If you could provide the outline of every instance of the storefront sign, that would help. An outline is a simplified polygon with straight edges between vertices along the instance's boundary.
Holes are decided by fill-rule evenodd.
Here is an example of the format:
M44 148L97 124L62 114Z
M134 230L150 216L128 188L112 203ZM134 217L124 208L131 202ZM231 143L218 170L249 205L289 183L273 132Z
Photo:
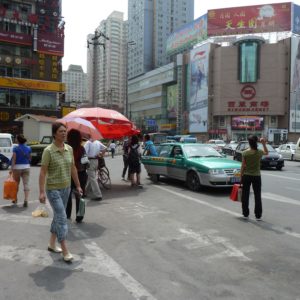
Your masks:
M254 87L250 85L245 85L247 86L244 86L241 90L240 94L243 99L247 100L251 100L255 97L256 93L256 91Z
M66 107L62 106L61 109L62 117L66 116L66 115L75 110L76 110L76 107Z
M242 7L229 8L210 10L208 12L208 36L244 34L262 32L291 31L291 3L289 2L283 3L262 5L258 5Z
M293 12L292 17L293 15L292 26L292 32L298 34L300 34L300 6L295 4L293 4Z
M4 42L15 43L25 45L32 45L32 39L33 39L31 35L23 34L21 33L5 32L1 30L0 31L0 41Z
M42 81L25 79L21 79L4 77L0 77L0 86L3 87L16 88L20 89L37 90L56 92L64 92L65 90L65 84L63 83L58 82Z
M230 112L268 112L269 110L269 101L265 100L263 101L252 101L248 102L244 101L228 101L227 104L227 111Z
M37 46L38 52L54 55L60 56L64 56L64 37L63 35L47 33L41 33L41 31L38 35L38 41Z
M161 131L165 131L169 130L176 129L176 124L162 124L161 123L160 128Z
M210 134L227 134L227 129L209 129L208 132Z

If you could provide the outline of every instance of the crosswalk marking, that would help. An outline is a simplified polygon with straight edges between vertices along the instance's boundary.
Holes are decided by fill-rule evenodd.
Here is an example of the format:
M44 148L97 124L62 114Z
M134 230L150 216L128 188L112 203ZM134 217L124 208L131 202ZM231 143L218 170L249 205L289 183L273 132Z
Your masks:
M290 204L296 205L300 206L300 201L296 200L290 198L275 194L271 193L262 193L262 198L263 198L274 201Z

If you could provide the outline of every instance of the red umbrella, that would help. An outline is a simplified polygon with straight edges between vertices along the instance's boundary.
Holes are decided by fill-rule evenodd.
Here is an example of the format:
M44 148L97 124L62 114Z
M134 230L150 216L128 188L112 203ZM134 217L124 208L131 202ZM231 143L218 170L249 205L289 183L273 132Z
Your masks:
M56 120L58 121L56 122L61 122L67 126L67 130L75 129L79 131L84 135L87 135L94 139L98 140L103 138L101 134L93 124L89 121L85 119L77 117L65 117L61 119Z
M138 134L139 130L136 129L134 124L123 115L117 111L113 110L100 108L98 106L93 108L81 108L74 111L65 116L65 118L74 117L78 117L86 119L90 121L100 132L104 138L115 139L121 138L125 136L129 136L134 134Z

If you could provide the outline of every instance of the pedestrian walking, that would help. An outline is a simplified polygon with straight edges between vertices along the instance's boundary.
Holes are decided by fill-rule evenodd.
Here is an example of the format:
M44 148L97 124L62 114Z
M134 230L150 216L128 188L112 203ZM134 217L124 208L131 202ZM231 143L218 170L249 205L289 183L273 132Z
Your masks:
M28 201L30 189L29 185L30 173L31 148L25 144L27 140L22 134L17 135L17 139L18 145L13 148L13 153L11 163L11 169L14 180L16 181L19 187L21 177L22 181L24 190L24 200L23 207L28 207ZM13 203L17 204L17 200L14 200Z
M250 148L242 152L242 158L241 177L242 189L242 212L244 217L248 219L249 213L249 200L250 186L252 186L254 192L255 204L254 213L257 220L261 220L262 214L261 188L261 178L260 167L261 157L264 155L268 155L268 150L266 146L266 140L263 138L260 139L264 150L258 149L258 137L254 135L250 135L248 138Z
M141 159L141 152L138 138L135 134L135 136L132 136L128 151L128 159L129 173L131 182L131 186L134 187L135 186L142 187L140 180L141 166L140 157ZM134 176L135 174L136 176L136 180L135 180Z
M66 212L65 210L70 192L71 180L71 176L74 181L78 193L82 194L82 191L75 166L72 147L64 143L67 134L65 125L61 123L56 122L52 124L52 130L53 140L52 144L45 148L43 152L39 180L39 188L40 192L39 199L41 203L45 203L46 199L46 194L53 211L53 218L50 230L51 234L48 247L49 252L62 253L64 261L69 262L73 260L73 256L69 251L66 244L66 240L68 229ZM56 246L56 238L61 245L61 248Z
M114 140L112 140L112 141L109 146L109 147L111 154L111 155L113 159L115 154L116 148L116 144Z
M122 175L122 180L126 180L125 178L128 167L128 157L129 143L128 138L125 138L123 144L122 151L123 149L123 163L124 165ZM127 180L129 180L129 171L128 173Z
M156 148L153 142L154 141L151 141L149 133L148 135L147 133L144 137L144 144L145 146L143 154L145 155L152 156L158 156Z
M73 155L78 177L83 194L85 194L85 188L87 181L87 171L88 163L82 163L82 158L86 155L85 148L81 144L82 140L81 133L75 129L71 129L67 135L67 140L68 144L72 147L73 151ZM79 209L79 205L81 196L76 190L76 186L74 181L72 178L71 183L71 189L66 209L67 218L70 219L72 211L72 196L74 191L76 203L76 222L80 223L83 219L83 216L77 216Z
M97 177L98 167L98 158L103 155L104 155L107 148L107 147L103 145L100 141L96 140L90 140L86 142L84 146L85 150L90 162L87 172L88 176L86 188L86 195L92 200L101 201L102 199L102 193L98 183Z

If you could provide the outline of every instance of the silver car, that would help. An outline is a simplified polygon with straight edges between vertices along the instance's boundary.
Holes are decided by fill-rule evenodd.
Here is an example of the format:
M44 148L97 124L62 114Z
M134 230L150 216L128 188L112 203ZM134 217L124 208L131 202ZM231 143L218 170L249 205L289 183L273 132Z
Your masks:
M276 151L280 154L281 154L284 159L293 160L294 160L294 157L296 145L294 144L283 144L277 148L276 147Z

